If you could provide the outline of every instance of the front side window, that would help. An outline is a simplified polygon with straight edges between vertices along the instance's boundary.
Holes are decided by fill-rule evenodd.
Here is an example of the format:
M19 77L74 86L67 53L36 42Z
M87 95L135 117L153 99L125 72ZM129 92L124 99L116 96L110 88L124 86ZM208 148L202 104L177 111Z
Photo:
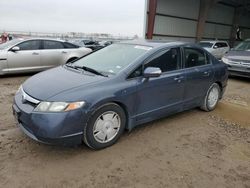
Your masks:
M78 66L85 66L96 70L103 73L114 75L116 74L128 66L132 63L138 58L152 49L152 47L140 45L128 44L114 44L107 47L97 51L94 53L90 54L85 57L78 60L73 63L73 65Z
M216 43L214 46L214 47L221 48L221 43Z
M57 41L52 41L46 40L48 41L44 41L44 49L63 49L64 47L62 43Z
M206 65L207 63L207 59L205 54L204 51L200 50L201 49L189 48L184 48L185 60L185 68L189 68L199 66Z
M144 70L148 67L155 67L160 68L162 72L165 72L177 70L181 68L181 60L180 49L178 48L174 48L172 49L164 50L155 56L148 62L143 66L142 65L132 72L128 78L133 78L137 77L142 76L143 70Z
M30 50L39 50L40 48L40 41L38 40L33 40L31 41L26 41L21 43L17 45L20 49L21 51Z
M162 72L166 72L180 69L180 49L178 48L173 48L162 52L152 59L149 63L145 64L144 69L148 67L156 67L160 68Z
M215 46L219 47L217 48L222 48L227 47L227 44L222 42L218 42L220 43L216 43Z

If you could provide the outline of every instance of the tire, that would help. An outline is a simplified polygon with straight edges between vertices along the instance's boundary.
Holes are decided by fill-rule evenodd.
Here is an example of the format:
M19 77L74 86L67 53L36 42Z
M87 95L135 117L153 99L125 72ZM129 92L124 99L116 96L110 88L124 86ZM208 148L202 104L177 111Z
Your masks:
M125 128L126 122L126 116L124 110L118 105L114 103L109 103L102 106L95 111L91 116L88 122L84 128L83 135L83 140L86 145L91 148L97 150L105 148L110 146L117 142L117 141L123 132Z
M203 103L201 107L200 108L205 111L210 111L214 110L219 101L221 94L221 90L220 86L216 83L213 83L208 90L206 95L203 101Z

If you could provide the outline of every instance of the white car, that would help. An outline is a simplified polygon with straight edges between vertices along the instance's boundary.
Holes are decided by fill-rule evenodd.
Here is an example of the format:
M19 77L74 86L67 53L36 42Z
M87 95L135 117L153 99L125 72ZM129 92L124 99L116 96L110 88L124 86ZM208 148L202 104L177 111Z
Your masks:
M198 44L205 49L213 55L218 59L221 59L230 49L230 48L227 42L225 41L202 41Z
M16 73L37 72L41 71L57 66L70 62L85 55L89 54L92 50L88 48L78 46L65 41L50 39L25 39L27 40L19 39L15 39L0 45L0 75L11 74Z

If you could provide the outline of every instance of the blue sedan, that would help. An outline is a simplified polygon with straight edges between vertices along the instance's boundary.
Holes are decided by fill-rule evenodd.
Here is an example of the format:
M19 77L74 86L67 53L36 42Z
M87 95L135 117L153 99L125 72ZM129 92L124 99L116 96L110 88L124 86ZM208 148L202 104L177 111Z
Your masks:
M206 111L213 110L223 95L227 84L228 74L226 65L218 61L208 52L195 45L178 42L157 42L145 40L116 43L73 62L35 75L27 80L20 88L14 97L13 112L21 130L36 141L52 144L73 145L84 143L92 149L101 149L110 146L117 141L125 129L130 130L139 125L176 113L198 107Z

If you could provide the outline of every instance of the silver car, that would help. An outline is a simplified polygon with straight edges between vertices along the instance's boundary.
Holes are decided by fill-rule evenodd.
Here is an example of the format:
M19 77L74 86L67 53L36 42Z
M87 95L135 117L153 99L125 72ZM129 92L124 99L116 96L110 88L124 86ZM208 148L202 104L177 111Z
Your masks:
M225 41L202 41L198 44L205 49L213 55L218 59L221 59L230 49L230 48L227 42Z
M78 46L64 41L48 39L25 39L27 40L19 39L16 39L0 45L0 75L16 73L36 72L44 70L72 61L89 53L93 51L88 48Z
M240 43L234 48L225 55L222 59L223 62L228 65L228 68L230 75L237 76L246 77L250 78L250 39L248 39Z

